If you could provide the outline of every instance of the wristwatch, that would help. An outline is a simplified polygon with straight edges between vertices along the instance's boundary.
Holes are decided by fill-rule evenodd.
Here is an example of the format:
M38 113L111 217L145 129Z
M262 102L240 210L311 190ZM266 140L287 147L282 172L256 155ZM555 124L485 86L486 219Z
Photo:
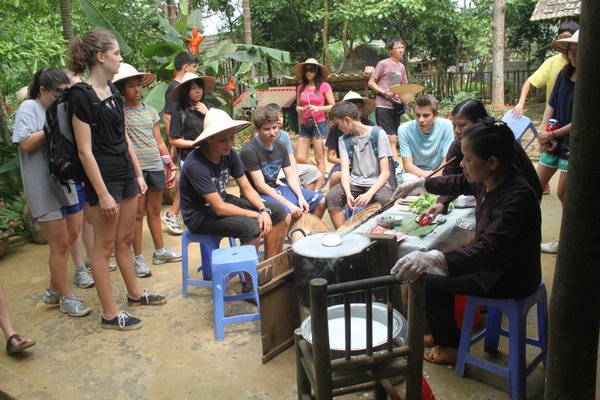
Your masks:
M266 207L265 208L261 208L259 211L259 213L267 212L270 216L272 213L272 212L270 208Z

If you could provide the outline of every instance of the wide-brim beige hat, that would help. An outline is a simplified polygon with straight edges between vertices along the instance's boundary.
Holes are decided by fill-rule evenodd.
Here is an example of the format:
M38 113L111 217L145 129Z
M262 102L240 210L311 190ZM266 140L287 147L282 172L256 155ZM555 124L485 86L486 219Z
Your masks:
M129 64L122 62L119 68L119 72L115 75L112 80L113 84L120 82L124 83L124 81L130 78L135 77L141 77L142 81L142 86L145 87L149 85L155 81L156 75L150 73L142 72L138 72L136 68Z
M353 101L351 102L360 101L364 104L363 105L362 115L367 116L371 114L376 108L376 102L368 98L360 96L357 92L350 91L341 99L344 101Z
M194 73L186 72L181 82L173 91L171 96L174 101L179 101L180 96L183 89L183 85L189 82L194 81L201 81L202 83L204 94L210 93L214 90L215 84L215 78L208 76L200 76Z
M425 89L425 87L419 84L401 84L399 85L390 86L388 90L396 94L401 98L404 103L411 103L414 101L414 97L419 93Z
M578 36L579 30L577 30L572 36L568 38L558 39L552 42L551 45L552 48L557 51L564 54L567 54L568 48L570 44L574 43L578 43Z
M236 133L246 128L252 124L248 121L234 120L224 111L216 108L210 108L204 118L204 127L203 131L194 142L192 146L197 146L201 144L201 142L212 136L225 132L230 133Z
M303 71L304 65L309 64L317 66L321 71L321 76L322 74L323 79L326 79L329 73L328 69L323 65L319 63L316 59L312 58L310 58L305 61L297 64L296 64L293 69L295 76L300 79L302 78L304 73Z

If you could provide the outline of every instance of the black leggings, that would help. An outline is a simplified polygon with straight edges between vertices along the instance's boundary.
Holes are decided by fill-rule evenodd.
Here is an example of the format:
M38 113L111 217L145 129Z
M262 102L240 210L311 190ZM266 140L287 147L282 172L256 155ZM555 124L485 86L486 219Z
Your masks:
M457 277L447 277L431 274L426 274L426 304L427 316L431 332L436 344L445 347L458 347L460 339L460 330L456 322L454 308L454 295L462 295L493 298L504 298L521 297L509 288L494 287L488 292L484 291L474 274L470 274Z
M258 237L261 233L257 219L244 216L224 217L218 217L210 208L204 215L201 223L197 226L187 226L192 233L218 236L239 238L241 243L247 243ZM265 206L270 208L272 213L271 218L273 225L283 221L287 215L284 209L279 204L271 203L265 203ZM255 210L255 207L251 205L249 201L235 197L227 194L225 201L244 209Z

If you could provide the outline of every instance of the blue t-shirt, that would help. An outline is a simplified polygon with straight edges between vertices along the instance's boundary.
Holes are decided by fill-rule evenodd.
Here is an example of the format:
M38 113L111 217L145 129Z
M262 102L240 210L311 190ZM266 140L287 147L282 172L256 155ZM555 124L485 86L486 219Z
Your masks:
M444 157L445 157L451 144L454 139L452 123L449 120L441 118L436 118L433 131L429 134L424 134L419 128L417 122L413 120L408 123L401 125L398 130L398 140L400 144L400 157L412 157L414 165L424 170L433 170L440 166Z
M289 154L293 153L293 147L289 136L284 130L280 130L279 133L277 140L281 142L285 147Z
M563 73L558 74L553 90L548 103L554 110L552 118L557 119L561 127L567 125L572 122L574 97L575 83L565 77Z

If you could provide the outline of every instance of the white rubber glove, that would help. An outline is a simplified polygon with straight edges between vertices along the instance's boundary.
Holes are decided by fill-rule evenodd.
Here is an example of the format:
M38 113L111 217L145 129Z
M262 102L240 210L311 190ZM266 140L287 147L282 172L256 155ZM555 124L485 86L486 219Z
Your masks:
M419 178L400 184L396 189L393 194L392 198L403 198L412 193L425 193L425 178L419 176Z
M437 250L432 250L427 252L419 251L414 251L399 259L391 270L391 273L396 275L396 279L405 282L413 282L421 276L425 272L446 276L448 275L448 269L444 254Z

